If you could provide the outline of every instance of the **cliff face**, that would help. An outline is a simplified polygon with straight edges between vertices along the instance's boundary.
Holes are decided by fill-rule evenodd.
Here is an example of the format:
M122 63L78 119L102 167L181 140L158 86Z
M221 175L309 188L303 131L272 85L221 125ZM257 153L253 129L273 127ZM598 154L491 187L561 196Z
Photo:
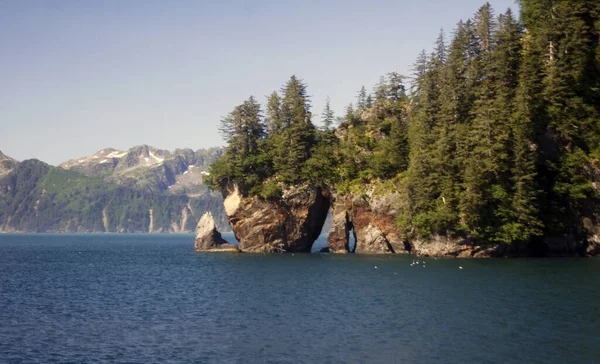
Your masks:
M253 197L243 196L236 186L232 186L225 194L224 207L231 227L239 243L239 249L244 252L258 253L277 252L310 252L313 243L318 238L326 218L330 205L330 196L328 191L317 187L307 186L296 186L285 189L281 198L276 201L268 201Z
M377 195L372 193L373 188L366 188L366 193L341 195L333 194L331 211L333 215L331 231L327 239L330 253L350 253L349 240L352 233L356 242L354 253L373 254L413 254L418 256L476 258L531 256L569 256L600 255L600 204L590 202L590 206L599 206L595 209L590 209L590 216L583 221L591 235L589 241L578 241L573 236L557 237L546 237L539 242L527 244L523 243L480 245L468 239L460 239L436 235L426 240L420 239L406 240L395 222L398 213L396 207L401 203L400 196L394 192Z
M239 249L244 252L258 253L279 252L310 252L313 243L319 235L329 210L332 214L332 225L327 239L329 252L337 254L351 253L366 254L413 254L419 256L472 258L538 256L571 256L600 255L600 202L590 201L590 215L583 220L590 237L588 241L577 240L573 236L547 237L532 243L492 244L482 245L471 240L435 235L427 239L406 239L404 233L396 226L397 209L402 203L401 194L392 191L374 193L374 186L367 186L360 193L338 194L317 187L295 186L286 189L278 201L268 201L242 195L236 187L230 188L225 195L224 206L230 225L239 243ZM350 244L351 236L357 242L351 250Z
M333 253L345 253L350 252L349 245L349 235L353 233L356 243L353 252L368 254L405 254L409 252L402 239L402 234L394 225L397 212L395 208L399 196L395 193L383 196L375 196L367 194L357 196L352 194L346 195L337 195L332 198L332 212L333 216L331 229L328 239L329 250Z

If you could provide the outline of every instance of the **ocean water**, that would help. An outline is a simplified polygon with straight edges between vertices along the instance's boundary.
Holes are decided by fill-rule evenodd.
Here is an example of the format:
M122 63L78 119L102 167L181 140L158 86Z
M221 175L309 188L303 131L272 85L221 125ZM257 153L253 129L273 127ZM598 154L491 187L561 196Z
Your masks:
M311 254L260 255L194 253L192 235L0 235L0 363L600 363L600 259L497 259L493 260L421 259L413 266L414 257Z

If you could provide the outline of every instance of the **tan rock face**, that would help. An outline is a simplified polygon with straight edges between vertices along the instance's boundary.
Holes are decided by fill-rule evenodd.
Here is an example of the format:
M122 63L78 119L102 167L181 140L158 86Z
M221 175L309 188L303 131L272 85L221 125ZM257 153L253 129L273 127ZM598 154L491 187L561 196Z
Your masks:
M201 218L196 229L195 250L199 252L237 252L240 250L234 245L229 243L223 239L220 233L217 229L213 216L210 212L206 212Z
M276 202L263 200L255 197L242 196L235 185L225 197L225 209L232 229L239 242L239 249L244 252L258 253L279 252L310 252L314 241L318 238L328 213L330 202L329 192L318 187L306 186L291 187L283 191L283 197Z

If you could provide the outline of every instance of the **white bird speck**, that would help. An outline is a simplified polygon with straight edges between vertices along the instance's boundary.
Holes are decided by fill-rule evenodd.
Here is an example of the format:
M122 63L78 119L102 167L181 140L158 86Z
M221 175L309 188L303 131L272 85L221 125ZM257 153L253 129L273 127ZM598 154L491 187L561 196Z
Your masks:
M458 266L460 267L458 268L462 270L464 268L462 266Z
M378 267L376 266L373 267L376 269L378 269Z

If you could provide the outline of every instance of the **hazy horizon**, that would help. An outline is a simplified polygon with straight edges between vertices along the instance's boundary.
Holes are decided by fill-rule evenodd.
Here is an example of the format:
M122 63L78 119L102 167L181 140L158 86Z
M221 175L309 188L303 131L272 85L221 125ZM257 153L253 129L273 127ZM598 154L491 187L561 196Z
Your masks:
M142 143L163 149L190 148L195 150L223 145L218 129L220 119L252 94L264 105L266 95L278 89L294 74L306 82L313 106L313 121L318 124L325 99L329 95L336 114L340 115L363 85L370 91L381 75L394 71L407 75L421 49L430 50L442 27L449 38L456 23L471 16L485 1L468 0L455 4L439 0L420 2L381 0L373 2L345 1L309 1L291 4L272 1L236 1L213 3L183 1L175 4L141 1L116 2L37 1L0 3L0 46L6 51L0 59L0 118L1 122L0 151L18 160L37 158L54 165L110 147L123 150ZM516 7L513 0L489 1L497 14Z

